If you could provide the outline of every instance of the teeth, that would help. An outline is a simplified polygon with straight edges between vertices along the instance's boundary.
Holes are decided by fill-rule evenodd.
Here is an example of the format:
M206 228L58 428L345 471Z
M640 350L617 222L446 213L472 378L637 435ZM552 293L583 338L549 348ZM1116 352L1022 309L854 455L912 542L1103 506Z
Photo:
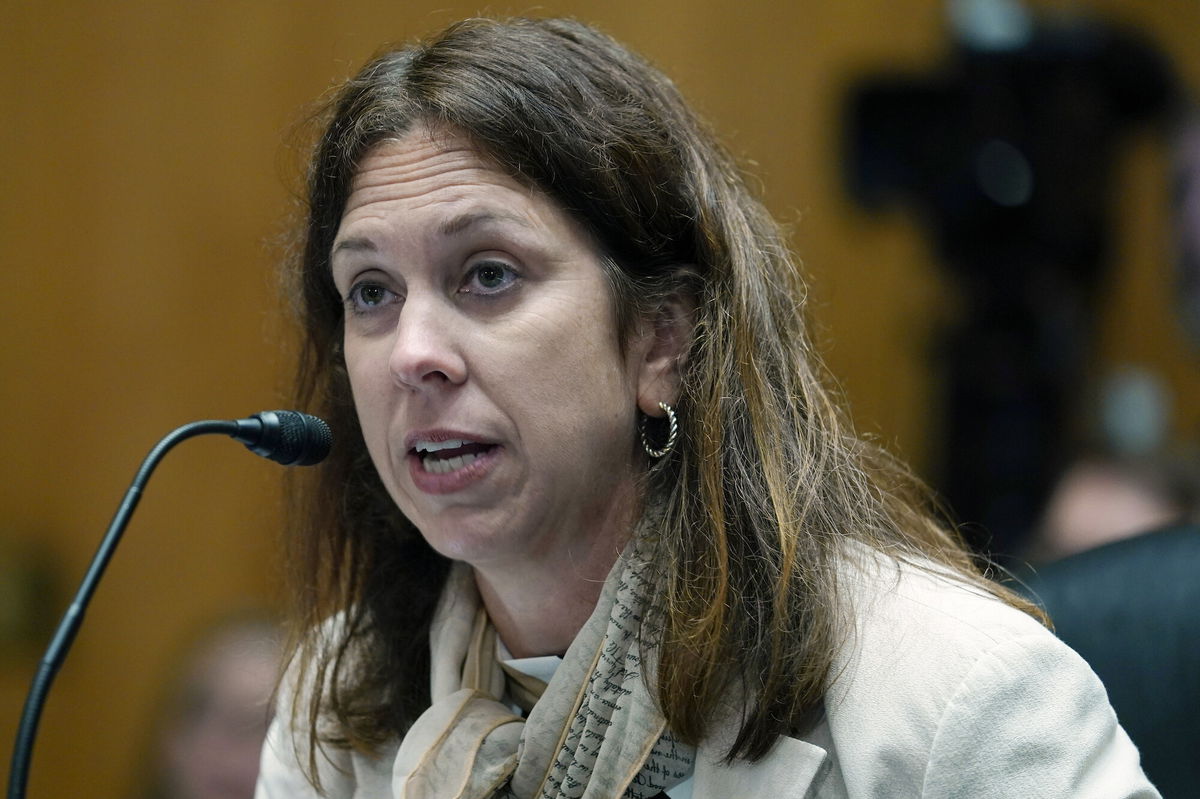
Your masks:
M422 458L422 463L425 470L432 474L446 474L460 469L476 460L478 456L473 453L463 455L445 459L427 458Z
M464 446L471 442L464 440L452 440L454 439L439 442L425 441L420 441L416 443L415 448L418 453L436 452L441 450L457 448Z

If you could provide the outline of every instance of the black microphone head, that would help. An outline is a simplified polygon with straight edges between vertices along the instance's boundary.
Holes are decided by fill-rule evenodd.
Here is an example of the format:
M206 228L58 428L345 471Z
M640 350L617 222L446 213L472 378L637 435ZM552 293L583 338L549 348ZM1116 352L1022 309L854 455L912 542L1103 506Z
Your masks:
M325 459L329 453L332 445L332 433L327 423L318 417L292 410L264 411L251 417L262 425L259 434L253 437L238 436L248 448L257 454L288 466L314 465Z

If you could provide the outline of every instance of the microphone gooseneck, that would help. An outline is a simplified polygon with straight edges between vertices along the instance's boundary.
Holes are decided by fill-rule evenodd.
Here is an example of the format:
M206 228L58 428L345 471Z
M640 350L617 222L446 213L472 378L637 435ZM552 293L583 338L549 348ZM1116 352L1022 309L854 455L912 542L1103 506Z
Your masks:
M239 440L255 453L285 465L314 465L327 457L332 445L332 434L327 424L317 417L291 410L264 411L246 419L199 421L184 425L170 432L155 445L143 461L123 499L82 581L74 599L58 625L31 684L15 740L6 799L24 799L33 744L41 712L51 685L68 652L82 621L87 606L153 471L166 452L185 439L206 434L224 434Z

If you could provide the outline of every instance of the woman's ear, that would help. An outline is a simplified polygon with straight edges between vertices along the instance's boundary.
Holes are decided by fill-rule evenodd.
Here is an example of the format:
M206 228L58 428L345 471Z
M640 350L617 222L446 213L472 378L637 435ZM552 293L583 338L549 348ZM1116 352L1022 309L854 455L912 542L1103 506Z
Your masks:
M673 294L661 303L653 316L643 321L638 374L637 399L639 409L648 416L660 417L664 415L658 403L676 404L680 395L682 367L693 337L695 303L691 298Z

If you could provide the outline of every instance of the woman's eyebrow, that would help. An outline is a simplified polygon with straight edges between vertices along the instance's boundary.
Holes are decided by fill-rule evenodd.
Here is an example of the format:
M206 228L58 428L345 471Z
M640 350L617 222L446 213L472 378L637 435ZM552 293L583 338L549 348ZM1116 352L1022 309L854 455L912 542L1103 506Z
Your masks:
M484 211L468 211L454 216L441 223L436 230L439 235L447 237L463 233L473 227L500 222L513 224L528 229L533 229L534 225L524 216L501 210L488 210ZM378 245L368 237L350 237L337 242L331 250L331 257L343 252L378 252Z
M532 224L523 216L504 211L488 210L484 211L468 211L450 218L439 226L438 231L442 236L449 236L459 234L474 226L497 222L512 223L527 228L533 228Z
M364 237L351 237L340 241L335 244L331 252L331 256L343 251L358 252L375 252L379 249L372 240Z

